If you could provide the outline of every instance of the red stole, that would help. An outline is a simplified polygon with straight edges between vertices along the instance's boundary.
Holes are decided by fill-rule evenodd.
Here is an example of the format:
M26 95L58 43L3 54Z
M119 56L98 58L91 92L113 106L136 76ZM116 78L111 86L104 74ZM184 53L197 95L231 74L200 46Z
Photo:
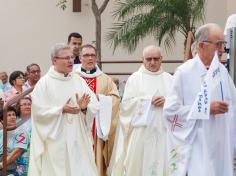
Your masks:
M82 77L86 82L90 89L96 94L96 86L97 86L96 82L96 80L97 82L96 77L92 78ZM92 135L95 140L96 128L96 122L94 117L94 119L92 129Z
M86 82L90 89L96 94L96 77L92 78L82 77Z

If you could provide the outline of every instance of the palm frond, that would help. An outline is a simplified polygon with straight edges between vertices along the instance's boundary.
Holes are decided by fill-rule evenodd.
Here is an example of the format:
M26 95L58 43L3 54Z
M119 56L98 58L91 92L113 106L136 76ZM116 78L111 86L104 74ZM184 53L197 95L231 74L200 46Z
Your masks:
M204 20L204 8L205 0L119 0L116 4L116 8L113 13L114 19L118 20L118 22L113 24L110 30L106 36L106 40L110 43L114 50L119 46L123 46L130 52L134 51L140 41L141 41L147 36L153 36L157 40L159 44L163 43L166 49L170 49L175 42L175 38L177 33L179 32L186 37L189 31L195 32L195 26L197 22Z
M67 0L61 0L55 5L58 6L63 10L65 10L67 7Z
M121 44L123 46L127 48L129 52L132 52L136 47L139 41L143 39L146 35L145 34L149 33L152 29L152 18L150 18L149 14L147 15L139 14L127 20L117 23L113 24L113 26L110 31L106 36L106 40L110 41L111 45L113 45L113 47L115 50L117 46Z
M118 18L118 20L122 20L123 19L127 17L125 16L129 16L138 14L144 12L153 7L153 6L156 1L156 0L149 1L143 0L125 0L121 1L117 1L115 4L115 9L112 14L112 15L114 18Z

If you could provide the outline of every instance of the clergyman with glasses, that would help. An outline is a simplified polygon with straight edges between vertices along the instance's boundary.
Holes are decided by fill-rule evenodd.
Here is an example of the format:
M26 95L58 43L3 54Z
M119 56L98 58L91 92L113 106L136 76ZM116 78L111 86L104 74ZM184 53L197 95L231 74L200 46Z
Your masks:
M138 71L134 72L128 79L125 88L120 110L120 128L115 140L115 150L113 152L112 159L114 163L111 169L112 171L111 175L114 176L125 176L123 175L136 176L151 175L156 176L160 175L164 176L168 175L167 171L166 134L166 129L163 122L162 110L165 102L165 98L167 95L172 83L172 76L163 70L161 66L162 60L163 58L160 47L151 45L144 48L143 53L143 63Z
M235 149L235 144L236 110L235 106L236 102L236 91L235 86L225 67L220 63L224 50L225 41L223 32L219 25L213 23L209 23L198 28L195 34L195 40L197 47L197 54L194 58L189 60L177 68L174 77L173 85L170 93L166 100L163 113L166 120L169 134L168 152L169 156L169 165L171 176L186 176L187 173L190 176L233 176L233 161Z
M47 74L40 79L36 85L31 95L32 97L32 132L30 152L30 158L29 171L28 175L33 176L63 176L76 175L81 176L85 175L94 176L98 176L92 144L92 136L88 132L93 122L93 118L97 112L99 106L95 95L89 88L84 80L72 71L74 60L73 54L68 45L62 44L57 44L52 47L51 54L52 65Z
M80 49L80 59L81 63L76 71L79 75L83 77L93 92L97 95L100 105L99 113L94 120L92 131L92 133L94 140L94 148L96 156L96 162L98 170L100 176L106 176L107 171L112 153L115 135L118 118L118 112L120 100L119 94L116 85L113 81L111 77L102 72L97 65L97 55L96 48L88 43L87 45L83 45Z

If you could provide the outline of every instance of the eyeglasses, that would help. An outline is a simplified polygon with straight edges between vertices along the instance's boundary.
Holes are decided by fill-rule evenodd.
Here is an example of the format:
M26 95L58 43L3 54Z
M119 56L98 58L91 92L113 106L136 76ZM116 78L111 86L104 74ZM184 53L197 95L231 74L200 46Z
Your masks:
M152 60L156 62L160 60L162 57L161 56L159 57L149 57L145 58L146 61L151 62Z
M38 73L37 74L41 73L41 70L34 70L30 71L30 73L34 74Z
M59 59L68 60L66 61L70 60L75 60L75 57L74 56L70 56L60 57L59 56L55 58Z
M86 53L88 54L83 54L82 57L92 57L92 58L96 57L96 54L92 54L94 53L90 54Z
M220 41L222 40L217 41L213 42L215 41L209 41L207 40L202 42L213 44L214 45L218 48L222 48L222 45L224 48L227 43L226 41Z

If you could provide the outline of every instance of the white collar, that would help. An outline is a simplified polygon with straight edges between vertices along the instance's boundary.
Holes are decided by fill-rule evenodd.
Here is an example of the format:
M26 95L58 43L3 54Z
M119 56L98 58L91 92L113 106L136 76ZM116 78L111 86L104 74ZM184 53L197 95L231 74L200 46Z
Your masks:
M84 72L81 71L81 64L79 64L75 72L79 74L81 76L89 78L93 78L98 76L102 74L103 73L97 65L95 65L96 69L96 72L92 73L93 74L88 74Z

